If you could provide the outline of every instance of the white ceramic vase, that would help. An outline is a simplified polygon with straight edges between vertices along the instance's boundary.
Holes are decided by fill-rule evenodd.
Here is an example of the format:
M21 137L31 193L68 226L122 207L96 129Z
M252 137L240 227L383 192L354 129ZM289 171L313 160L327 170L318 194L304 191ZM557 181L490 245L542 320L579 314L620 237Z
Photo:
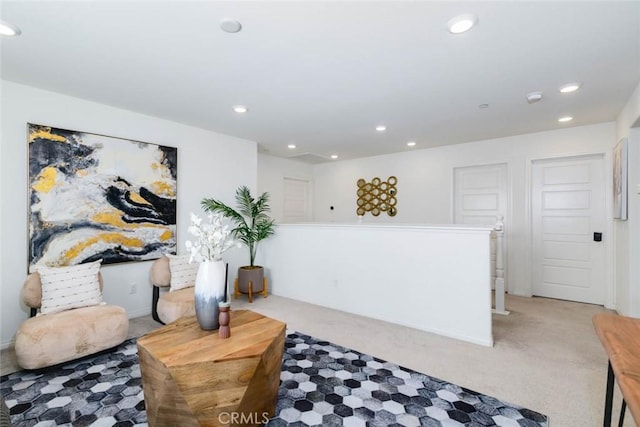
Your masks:
M226 265L224 261L219 260L201 262L197 273L194 292L195 300L195 308L197 319L202 330L214 330L219 328L219 302L223 300L226 286Z

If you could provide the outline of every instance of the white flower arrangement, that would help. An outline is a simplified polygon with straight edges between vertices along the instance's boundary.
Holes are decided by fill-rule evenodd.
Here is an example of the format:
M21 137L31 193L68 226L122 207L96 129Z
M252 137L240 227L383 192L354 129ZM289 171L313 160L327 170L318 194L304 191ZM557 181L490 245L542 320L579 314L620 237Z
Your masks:
M240 246L240 243L235 241L233 237L233 231L228 224L223 224L223 216L218 213L209 213L207 216L209 221L203 223L202 218L191 212L191 224L188 229L189 233L196 237L195 241L186 240L185 245L190 254L190 258L189 262L198 261L198 262L220 260L223 253L234 246Z

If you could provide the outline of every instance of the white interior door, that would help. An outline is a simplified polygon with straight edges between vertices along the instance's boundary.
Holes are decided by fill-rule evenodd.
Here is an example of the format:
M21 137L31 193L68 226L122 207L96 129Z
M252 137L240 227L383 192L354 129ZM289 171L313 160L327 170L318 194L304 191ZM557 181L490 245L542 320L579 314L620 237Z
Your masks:
M506 220L507 208L507 165L503 164L463 167L454 169L454 223L467 224L477 224L495 226L497 215L502 215ZM492 288L495 280L496 245L494 236L491 242L492 247L491 254ZM508 230L509 224L505 224L505 237ZM503 252L507 254L506 241L503 248Z
M496 165L489 165L455 168L454 173L454 223L491 225L495 225L497 215L501 215L506 219L507 207L507 167L505 163Z
M310 182L306 180L284 177L284 182L283 217L284 223L291 223L306 222L311 220L310 211L311 213L310 200Z
M604 170L602 156L587 156L589 157L555 159L535 161L532 166L532 291L533 295L597 304L604 304L605 295L604 266L604 240L609 236L602 236L602 241L598 241L594 233L603 233L605 225Z

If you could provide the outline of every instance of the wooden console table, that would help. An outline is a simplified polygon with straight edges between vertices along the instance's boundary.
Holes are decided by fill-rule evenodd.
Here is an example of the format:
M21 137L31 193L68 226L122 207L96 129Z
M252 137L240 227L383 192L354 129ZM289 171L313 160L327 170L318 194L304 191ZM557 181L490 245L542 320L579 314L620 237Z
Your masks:
M596 332L609 358L607 382L605 399L604 426L609 427L611 422L614 380L617 382L623 397L623 403L620 416L619 427L623 424L626 407L628 407L636 423L640 423L640 319L610 314L601 313L594 316L593 321Z
M286 325L281 322L247 310L233 310L230 315L231 338L221 339L216 331L205 331L200 329L195 316L182 318L142 337L137 342L148 422L150 426L182 426L260 425L274 416L280 377Z

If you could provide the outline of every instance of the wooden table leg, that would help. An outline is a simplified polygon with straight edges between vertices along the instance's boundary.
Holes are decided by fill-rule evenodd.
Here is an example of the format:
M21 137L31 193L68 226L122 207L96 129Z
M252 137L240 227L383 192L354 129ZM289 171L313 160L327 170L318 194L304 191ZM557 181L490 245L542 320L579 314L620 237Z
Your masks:
M608 369L606 390L605 401L604 420L603 427L610 427L611 425L613 394L614 379L614 375L611 363L609 360L608 365Z

